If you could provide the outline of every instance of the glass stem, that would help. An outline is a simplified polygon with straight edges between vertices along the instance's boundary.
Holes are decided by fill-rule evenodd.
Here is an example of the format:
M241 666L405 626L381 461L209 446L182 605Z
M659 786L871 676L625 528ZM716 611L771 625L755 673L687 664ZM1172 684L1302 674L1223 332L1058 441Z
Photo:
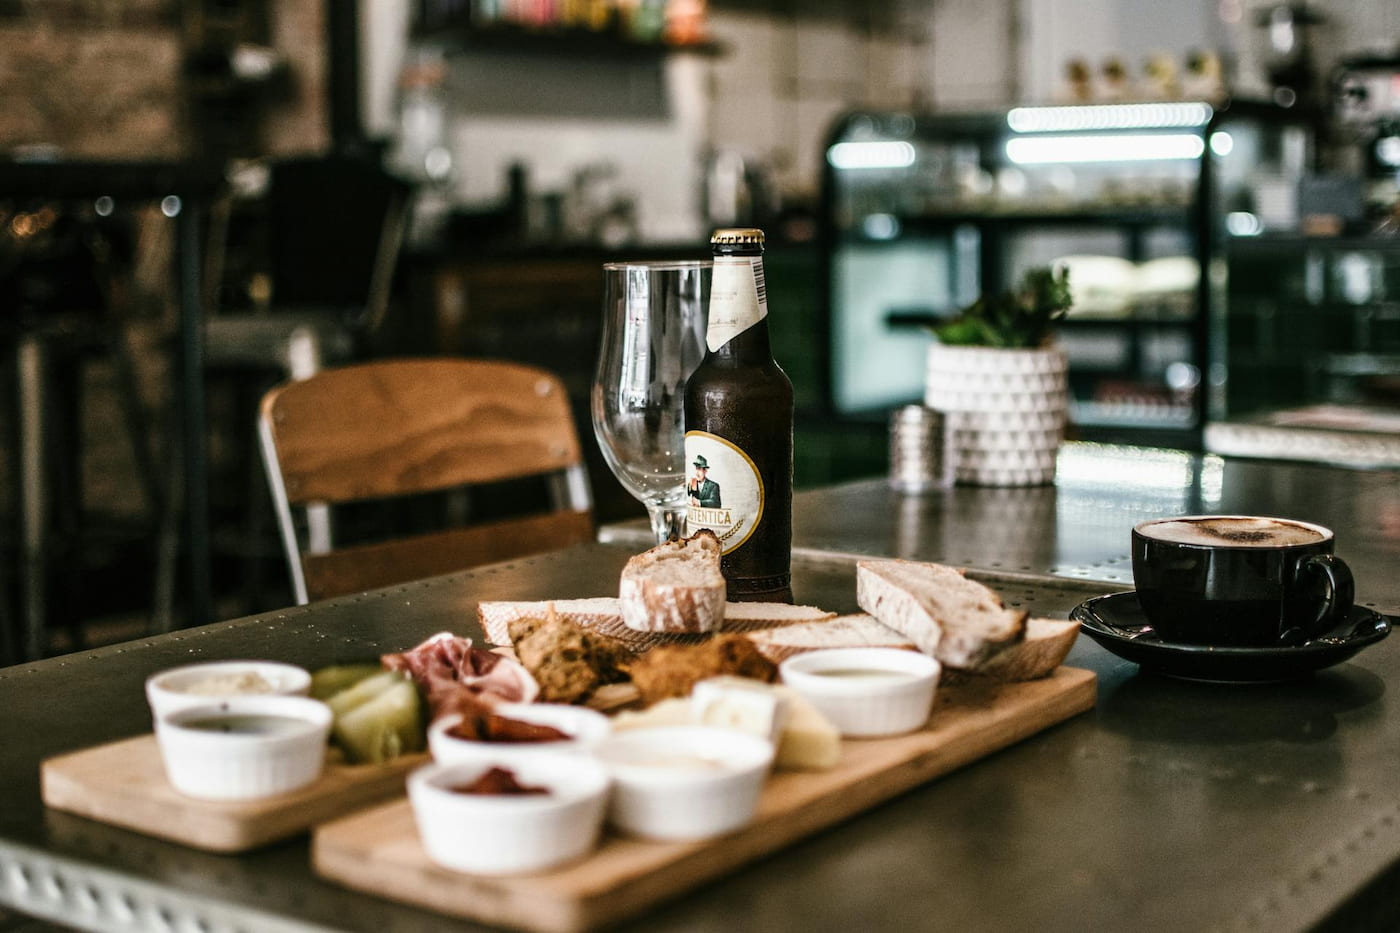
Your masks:
M654 538L658 544L684 536L687 507L683 505L674 507L649 505L648 507Z

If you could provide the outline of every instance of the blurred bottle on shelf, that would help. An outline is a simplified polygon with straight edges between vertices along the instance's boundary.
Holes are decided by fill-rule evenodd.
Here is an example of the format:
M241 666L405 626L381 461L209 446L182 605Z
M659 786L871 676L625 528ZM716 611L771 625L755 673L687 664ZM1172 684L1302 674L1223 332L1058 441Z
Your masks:
M416 186L416 196L410 240L417 241L432 237L440 228L451 208L451 190L454 173L454 161L450 137L449 114L445 91L447 65L440 53L419 50L411 52L400 74L398 128L386 162L390 170Z

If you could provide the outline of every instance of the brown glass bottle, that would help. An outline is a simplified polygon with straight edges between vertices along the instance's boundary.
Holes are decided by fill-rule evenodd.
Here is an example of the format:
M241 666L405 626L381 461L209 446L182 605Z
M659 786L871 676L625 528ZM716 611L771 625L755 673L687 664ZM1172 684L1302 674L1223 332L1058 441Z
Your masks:
M792 601L790 580L793 441L793 392L790 380L774 360L771 351L762 260L765 239L760 229L718 229L711 238L715 264L711 294L706 356L687 383L685 402L685 448L689 491L688 534L706 526L716 533L724 548L722 567L731 601Z

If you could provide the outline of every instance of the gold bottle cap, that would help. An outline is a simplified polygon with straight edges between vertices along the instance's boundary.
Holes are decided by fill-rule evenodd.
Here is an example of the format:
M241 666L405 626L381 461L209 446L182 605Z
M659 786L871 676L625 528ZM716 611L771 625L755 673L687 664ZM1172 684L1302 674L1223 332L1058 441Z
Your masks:
M711 245L763 245L765 241L764 231L757 228L726 228L714 230L710 241Z

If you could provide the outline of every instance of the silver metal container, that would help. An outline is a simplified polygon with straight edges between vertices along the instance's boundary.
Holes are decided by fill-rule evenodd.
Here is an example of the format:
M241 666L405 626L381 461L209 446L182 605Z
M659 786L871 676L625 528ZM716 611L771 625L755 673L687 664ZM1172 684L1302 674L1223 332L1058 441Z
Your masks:
M890 484L896 490L907 493L919 493L953 486L954 481L955 461L945 417L941 411L912 403L892 412L890 428Z

